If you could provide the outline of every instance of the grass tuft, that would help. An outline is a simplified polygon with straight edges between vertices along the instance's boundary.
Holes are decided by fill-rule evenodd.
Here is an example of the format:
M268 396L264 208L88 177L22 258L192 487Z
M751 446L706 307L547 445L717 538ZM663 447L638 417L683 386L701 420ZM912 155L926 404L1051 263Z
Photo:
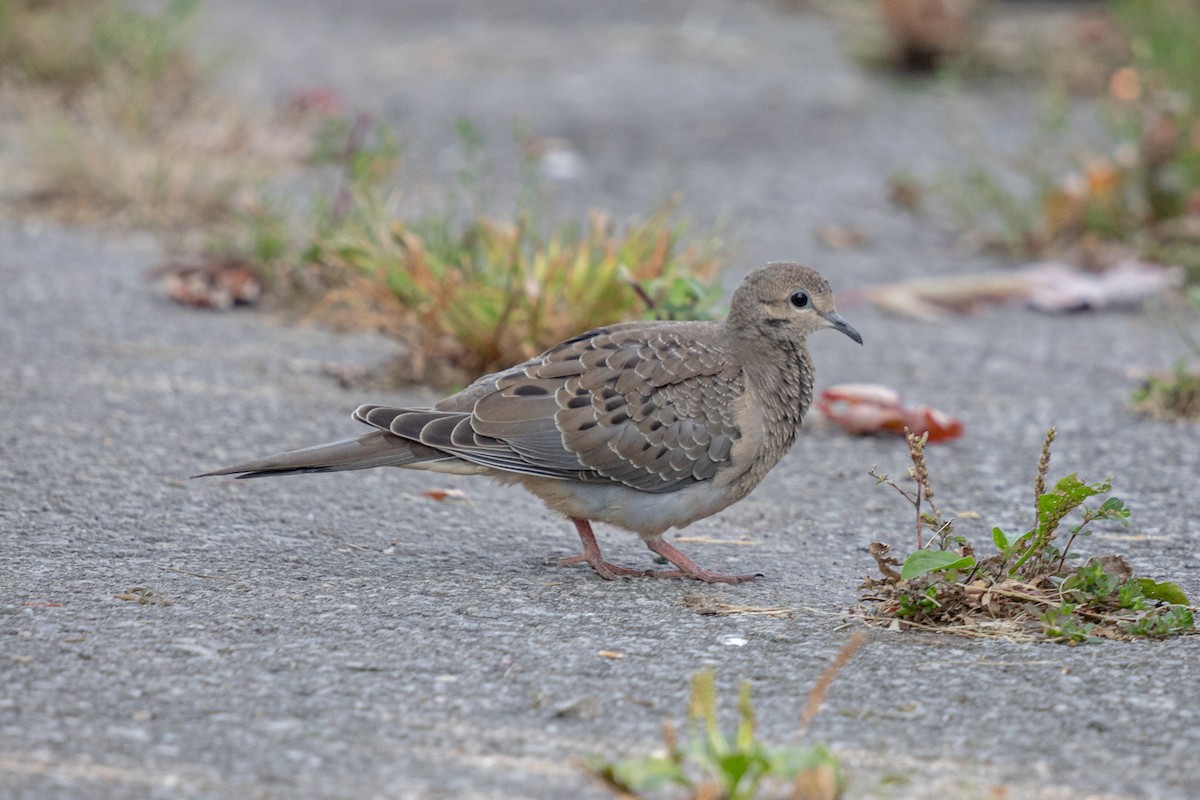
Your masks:
M749 681L742 681L738 699L738 723L732 735L722 730L718 721L714 671L708 670L693 675L688 713L688 735L683 742L669 721L663 728L665 754L614 762L595 755L587 760L587 768L611 792L625 798L659 798L663 789L677 788L687 800L753 800L770 797L792 800L839 800L847 787L838 758L823 745L804 741L809 727L816 716L833 681L865 641L864 633L854 635L814 683L800 719L799 742L774 748L758 739Z
M1133 410L1160 420L1185 420L1200 421L1200 374L1191 367L1188 358L1180 358L1169 372L1151 375L1133 395Z
M662 207L643 220L618 225L608 213L594 210L582 226L563 226L543 236L527 215L508 223L480 215L459 226L447 217L411 221L391 218L378 198L354 192L348 211L329 228L317 230L305 257L319 272L379 294L390 293L406 337L424 356L423 364L412 364L408 379L456 382L520 362L575 334L611 323L636 318L691 319L707 317L721 294L715 278L719 264L712 246L681 244L688 225L677 218L673 203ZM431 375L426 371L433 362L449 374Z
M922 511L922 500L932 507L932 496L923 491L920 479L915 490L906 489L873 469L872 476L897 490L916 510L918 548L900 561L884 543L873 543L868 550L876 560L881 576L864 581L862 603L852 613L872 624L902 630L911 627L981 638L1005 638L1022 641L1044 640L1072 644L1104 638L1124 641L1195 633L1194 608L1177 584L1136 577L1128 563L1118 555L1094 557L1081 562L1071 548L1078 538L1089 535L1092 523L1108 520L1128 524L1130 511L1119 498L1109 497L1096 507L1086 505L1084 501L1110 492L1111 480L1087 484L1073 472L1050 486L1046 482L1056 430L1052 427L1045 438L1035 480L1035 521L1029 530L1015 537L993 527L994 554L980 559L966 538L954 533L952 519L944 521L937 509ZM927 474L920 439L910 436L911 477ZM921 545L921 531L926 525L934 528L928 546Z

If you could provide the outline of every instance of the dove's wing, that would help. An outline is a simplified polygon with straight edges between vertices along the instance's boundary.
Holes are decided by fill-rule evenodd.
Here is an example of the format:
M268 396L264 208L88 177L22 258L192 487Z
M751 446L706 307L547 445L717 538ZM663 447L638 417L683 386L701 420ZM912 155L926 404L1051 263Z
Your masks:
M670 492L713 477L729 459L732 446L741 435L733 415L745 387L742 372L711 334L716 326L644 323L630 323L583 334L519 366L484 378L430 410L363 406L355 417L385 431L472 463L503 471L558 479L617 482L647 492Z

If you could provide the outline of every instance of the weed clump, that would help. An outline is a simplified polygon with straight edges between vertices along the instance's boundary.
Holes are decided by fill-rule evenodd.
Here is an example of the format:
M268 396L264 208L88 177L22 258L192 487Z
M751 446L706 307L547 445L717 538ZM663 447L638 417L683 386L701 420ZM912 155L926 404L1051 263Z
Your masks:
M853 636L812 686L800 720L800 737L797 743L774 747L757 738L748 680L741 684L738 701L739 722L732 737L721 730L718 722L714 672L710 669L693 675L688 713L688 737L683 743L669 721L663 728L665 754L614 762L595 755L587 760L587 769L615 794L627 798L663 797L662 790L673 789L682 792L672 796L689 800L754 800L777 797L781 800L840 800L847 785L838 758L823 745L803 740L835 677L866 639L862 633Z
M1127 524L1131 513L1119 498L1109 497L1098 506L1087 506L1084 501L1111 492L1111 480L1087 484L1073 472L1050 486L1046 481L1056 429L1050 428L1044 441L1035 483L1035 517L1029 530L1013 537L997 527L991 531L996 553L982 558L935 505L924 455L924 436L908 435L915 490L907 489L872 469L872 477L898 491L916 510L917 548L902 561L892 556L887 545L876 542L869 547L882 576L864 581L862 603L852 613L870 623L901 630L912 627L975 637L994 637L1025 641L1042 640L1074 644L1101 638L1125 641L1143 637L1161 637L1195 632L1194 611L1178 584L1137 577L1123 557L1112 555L1079 561L1071 549L1078 538L1089 534L1091 524L1105 519ZM923 542L924 531L929 531L929 542Z
M1150 375L1132 396L1134 411L1162 420L1183 420L1200 421L1200 373L1192 363L1200 358L1200 341L1189 330L1185 321L1181 321L1174 327L1191 354L1177 359L1170 371ZM1193 311L1200 311L1200 287L1189 287L1188 296Z
M1193 369L1185 357L1175 362L1170 372L1149 376L1133 395L1133 409L1159 420L1200 420L1200 374Z
M572 335L610 323L636 318L690 319L707 317L721 292L714 280L719 263L711 252L679 244L686 226L676 219L672 206L664 206L645 219L618 226L609 214L594 210L581 228L565 226L542 236L526 216L506 223L481 215L457 228L449 220L390 220L363 206L362 214L314 237L307 255L314 268L371 292L369 284L391 295L401 334L422 357L405 364L405 379L455 383L526 360Z

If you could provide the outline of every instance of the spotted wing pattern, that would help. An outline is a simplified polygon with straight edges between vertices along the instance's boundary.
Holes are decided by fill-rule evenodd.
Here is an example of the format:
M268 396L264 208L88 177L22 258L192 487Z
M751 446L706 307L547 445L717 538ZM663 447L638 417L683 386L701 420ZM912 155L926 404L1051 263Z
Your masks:
M646 492L670 492L711 478L729 461L733 443L741 436L734 415L744 390L744 376L714 335L716 323L677 324L631 323L582 334L523 364L486 377L430 409L404 409L375 406L361 406L355 417L369 424L458 458L502 471L552 478L588 481L614 481Z

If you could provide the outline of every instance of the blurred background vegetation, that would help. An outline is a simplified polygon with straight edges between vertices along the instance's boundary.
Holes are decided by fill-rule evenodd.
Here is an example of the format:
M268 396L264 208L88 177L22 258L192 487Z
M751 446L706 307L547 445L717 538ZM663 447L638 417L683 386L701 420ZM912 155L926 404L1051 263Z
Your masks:
M47 215L65 222L152 230L171 257L162 274L172 297L190 305L219 307L266 298L340 326L381 329L408 343L397 378L451 385L528 356L583 329L634 317L706 318L718 312L720 270L730 255L723 229L696 229L680 212L680 197L629 220L596 208L583 219L555 218L537 170L538 144L515 124L513 155L527 178L515 205L503 212L487 206L489 165L483 162L480 133L464 118L455 130L466 166L440 200L414 216L398 210L412 192L404 170L403 131L353 109L333 90L298 89L279 109L250 108L214 89L223 62L192 45L200 0L135 3L118 0L0 0L0 161L9 177L0 199L12 213ZM953 220L962 236L1011 259L1054 258L1099 272L1128 257L1181 266L1193 288L1200 280L1200 0L1125 0L1054 3L1056 14L1029 16L1016 0L814 0L783 5L835 18L851 54L886 78L945 88L1000 81L1027 86L1046 112L1033 140L1010 145L1009 153L974 150L925 183L904 172L879 178L898 207ZM1080 146L1067 109L1089 104L1105 135L1103 146ZM305 173L321 176L298 198L287 181Z

